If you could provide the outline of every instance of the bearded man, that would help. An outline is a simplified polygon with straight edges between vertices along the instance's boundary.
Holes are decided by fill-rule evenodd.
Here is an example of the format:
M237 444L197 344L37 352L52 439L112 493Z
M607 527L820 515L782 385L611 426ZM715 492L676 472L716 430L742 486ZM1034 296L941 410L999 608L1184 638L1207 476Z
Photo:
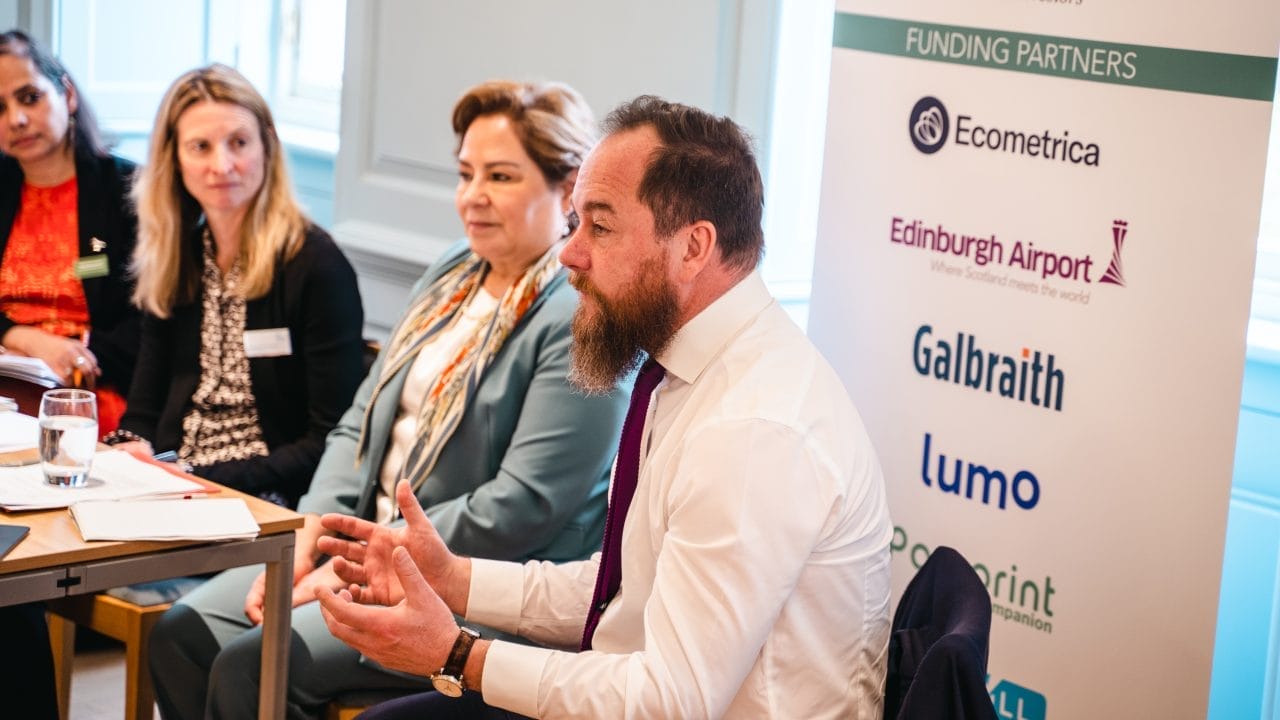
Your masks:
M640 368L615 465L604 548L587 562L517 564L452 556L404 485L397 491L406 526L394 529L339 515L324 516L323 525L352 539L322 539L350 590L317 592L332 633L382 665L430 676L439 691L378 705L361 717L379 720L417 717L880 718L889 628L889 521L881 471L865 430L835 373L769 294L756 268L763 253L761 180L749 140L733 121L646 95L617 108L605 121L605 137L580 170L572 201L582 221L560 255L583 299L574 322L574 382L587 391L604 391L625 374ZM478 638L452 615L531 638L543 648Z

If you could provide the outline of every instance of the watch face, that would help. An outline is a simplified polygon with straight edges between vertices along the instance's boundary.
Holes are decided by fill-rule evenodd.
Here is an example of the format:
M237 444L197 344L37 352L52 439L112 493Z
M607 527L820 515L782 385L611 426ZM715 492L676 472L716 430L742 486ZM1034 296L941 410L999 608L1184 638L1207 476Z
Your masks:
M430 677L434 689L447 696L457 698L463 694L463 689L460 678L456 678L450 675L438 674Z

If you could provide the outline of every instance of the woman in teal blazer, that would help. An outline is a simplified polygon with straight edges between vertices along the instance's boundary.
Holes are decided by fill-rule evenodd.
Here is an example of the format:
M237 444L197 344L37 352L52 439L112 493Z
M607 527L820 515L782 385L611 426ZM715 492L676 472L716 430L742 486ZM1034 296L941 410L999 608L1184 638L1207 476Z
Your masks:
M388 491L400 477L409 477L424 508L454 552L477 557L563 561L585 557L599 548L604 526L608 477L629 395L621 387L608 395L588 395L569 385L571 326L579 298L557 260L560 241L577 221L568 204L576 170L594 138L593 121L579 95L565 86L494 82L473 88L455 107L454 128L460 140L457 207L469 238L445 252L414 288L407 311L328 440L309 490L298 503L307 523L297 534L288 697L291 717L317 717L325 701L352 690L418 691L429 687L427 679L388 672L370 664L328 631L313 595L316 585L341 586L316 547L320 513L338 512L394 523ZM162 713L165 718L256 718L263 578L256 567L226 571L186 596L164 615L150 636L151 669ZM406 419L417 417L416 436L398 431Z
M629 394L621 389L606 396L588 396L569 385L571 319L579 298L562 271L544 290L483 376L459 425L416 495L450 547L470 556L519 560L534 558L559 561L584 558L600 548L605 516L608 476ZM319 515L330 511L371 518L382 463L409 366L401 368L380 394L370 413L366 458L357 464L356 457L363 417L386 358L384 351L357 392L353 404L333 430L308 494L301 499L298 512ZM415 286L413 297L468 255L466 242L453 246Z

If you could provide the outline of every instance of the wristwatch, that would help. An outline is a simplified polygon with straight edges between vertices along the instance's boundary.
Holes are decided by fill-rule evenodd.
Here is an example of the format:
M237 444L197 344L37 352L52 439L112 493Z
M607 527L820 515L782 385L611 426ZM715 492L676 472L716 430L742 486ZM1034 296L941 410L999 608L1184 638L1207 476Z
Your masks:
M434 688L441 693L450 697L460 697L466 688L463 672L468 657L475 641L480 638L480 632L467 627L460 627L458 636L443 668L437 673L430 676L430 680Z

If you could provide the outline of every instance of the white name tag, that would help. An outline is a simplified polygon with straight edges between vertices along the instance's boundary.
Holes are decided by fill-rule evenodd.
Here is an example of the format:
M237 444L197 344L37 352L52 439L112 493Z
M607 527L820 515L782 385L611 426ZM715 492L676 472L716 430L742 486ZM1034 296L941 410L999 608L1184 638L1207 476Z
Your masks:
M269 329L245 330L243 337L245 351L247 358L288 356L292 354L291 337L287 328L271 328Z

